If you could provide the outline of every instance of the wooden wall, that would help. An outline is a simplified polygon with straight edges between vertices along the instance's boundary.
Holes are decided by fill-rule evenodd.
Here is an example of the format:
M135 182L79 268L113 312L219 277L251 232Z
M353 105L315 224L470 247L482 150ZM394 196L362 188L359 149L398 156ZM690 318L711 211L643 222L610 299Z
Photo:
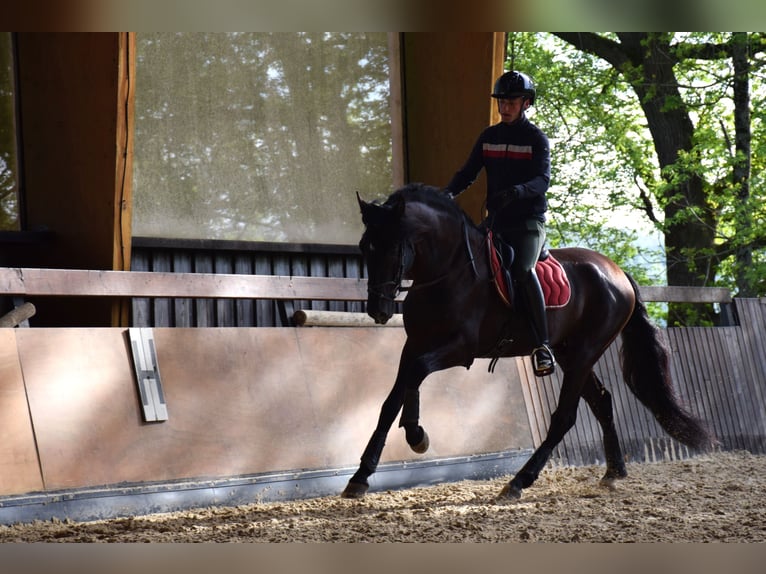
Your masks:
M34 493L52 493L41 505L67 498L66 491L107 493L138 485L164 484L165 492L186 488L182 482L218 481L233 477L299 473L322 469L349 477L374 426L381 405L395 378L398 355L405 338L402 328L346 328L310 327L302 328L154 328L156 350L169 418L164 422L143 422L126 332L120 328L36 329L0 329L0 405L6 414L0 464L0 518L16 504L28 504ZM468 370L456 368L430 375L421 388L421 421L431 437L431 450L425 455L414 455L406 445L401 429L393 428L382 461L420 462L437 467L454 459L494 453L525 453L542 442L558 395L559 376L538 379L531 375L527 357L501 360L492 374L487 372L487 360L479 360ZM766 454L766 299L740 299L735 301L741 326L671 329L666 332L672 351L672 371L679 396L689 409L707 422L724 450L742 449ZM619 373L617 345L613 345L596 369L613 396L618 434L628 461L651 461L686 458L693 454L667 436L629 392ZM551 465L603 464L600 429L586 407L581 404L576 424L553 454ZM271 492L267 499L293 496L289 493Z
M505 33L404 33L402 46L405 83L405 102L406 144L408 163L408 181L444 187L465 161L480 132L490 124L500 120L490 96L496 78L502 74L505 51ZM458 198L461 206L477 223L481 220L486 191L486 180L483 172L476 183Z
M135 37L132 33L17 33L20 111L20 132L23 156L22 172L27 230L48 230L44 240L14 245L13 253L3 258L4 266L126 270L130 268ZM395 126L395 133L403 132L404 146L394 151L407 166L398 166L396 178L443 185L464 160L479 131L492 120L493 110L489 96L494 78L501 73L504 53L504 33L403 33L401 39L402 78L393 78L404 94L403 126ZM70 299L39 301L38 324L46 326L104 326L128 324L127 303ZM481 181L459 201L474 218L478 218L484 191Z
M166 422L143 422L126 330L118 328L0 329L0 403L15 415L4 420L5 438L0 447L0 479L0 495L189 479L200 480L288 470L322 469L356 465L374 427L382 402L396 379L397 359L405 338L403 328L310 328L180 328L154 329L157 359L169 416ZM515 368L491 375L482 359L470 370L458 368L435 374L423 390L423 421L434 436L432 449L425 457L411 452L401 430L394 429L382 461L433 459L532 446Z
M398 356L405 337L402 328L160 328L154 330L157 356L169 417L165 422L143 422L126 332L120 328L36 329L0 329L0 406L6 414L0 460L0 517L15 504L28 504L32 493L50 493L47 502L67 499L66 490L87 498L88 489L120 491L131 485L166 484L165 491L173 493L172 481L211 481L233 477L299 473L319 469L352 472L374 426L381 405L395 378ZM423 461L437 467L454 459L498 452L527 452L541 443L558 396L559 376L538 379L531 375L527 358L502 359L493 374L487 373L487 360L477 360L470 370L454 368L428 376L421 389L421 421L431 437L431 450L425 455L414 455L406 445L401 429L393 428L382 457L385 463ZM766 453L766 299L735 300L741 323L738 327L679 328L666 331L672 350L672 373L679 396L689 409L707 422L724 450L745 449L755 453ZM617 347L613 345L596 368L612 395L619 438L629 462L685 458L693 454L665 435L647 411L630 394L619 373ZM577 423L554 453L551 465L603 463L600 429L585 405L580 406ZM265 493L265 500L292 496L287 492Z
M126 270L130 264L130 225L132 145L132 110L133 35L124 33L18 33L17 38L18 67L19 127L21 144L24 221L27 230L46 230L51 235L44 243L18 246L7 264L39 267ZM52 325L109 325L120 322L120 309L108 301L49 300L41 302L40 314Z

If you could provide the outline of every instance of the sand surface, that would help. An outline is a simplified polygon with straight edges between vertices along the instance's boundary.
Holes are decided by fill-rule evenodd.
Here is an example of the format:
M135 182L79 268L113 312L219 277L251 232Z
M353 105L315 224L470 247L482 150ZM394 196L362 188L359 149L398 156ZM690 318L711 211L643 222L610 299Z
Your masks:
M498 504L495 497L509 477L488 481L466 481L404 490L371 493L361 500L349 500L334 496L290 502L255 503L236 507L221 507L82 523L58 520L0 527L0 542L534 542L766 542L766 456L741 452L711 454L680 461L628 465L629 476L611 490L597 485L604 470L602 466L546 468L535 485L525 491L521 501Z

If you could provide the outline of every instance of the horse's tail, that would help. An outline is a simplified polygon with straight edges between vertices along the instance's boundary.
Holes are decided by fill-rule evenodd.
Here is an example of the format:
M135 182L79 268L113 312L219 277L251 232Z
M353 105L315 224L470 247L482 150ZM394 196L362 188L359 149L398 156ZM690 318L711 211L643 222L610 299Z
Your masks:
M709 433L702 423L681 406L673 390L669 367L669 352L658 328L651 322L644 304L640 297L639 289L632 277L628 276L636 296L636 303L632 314L622 333L621 361L624 379L633 393L652 413L660 425L671 437L692 448L699 450L706 450L712 446L713 441Z

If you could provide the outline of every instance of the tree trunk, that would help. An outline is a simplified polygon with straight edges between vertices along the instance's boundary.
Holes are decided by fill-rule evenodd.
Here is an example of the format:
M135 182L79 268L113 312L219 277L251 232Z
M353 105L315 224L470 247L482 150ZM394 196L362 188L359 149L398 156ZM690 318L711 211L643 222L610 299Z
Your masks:
M750 271L753 265L753 256L752 245L748 237L753 225L750 203L751 135L749 81L750 71L748 33L735 33L732 38L732 56L734 71L733 87L735 111L735 158L733 170L733 178L738 201L735 225L735 239L744 241L737 244L735 255L735 267L734 271L739 297L755 297L757 293Z
M665 183L660 200L664 208L667 275L668 285L691 286L707 286L714 280L717 267L717 259L713 256L716 221L715 215L708 205L703 179L691 170L684 170L678 161L682 154L693 152L694 127L681 95L674 69L676 62L670 44L671 35L667 33L617 33L620 43L612 42L595 34L579 33L555 34L579 49L601 57L620 71L637 95L645 115ZM676 305L670 305L669 324L687 323L684 319L685 309ZM706 315L712 319L712 308Z

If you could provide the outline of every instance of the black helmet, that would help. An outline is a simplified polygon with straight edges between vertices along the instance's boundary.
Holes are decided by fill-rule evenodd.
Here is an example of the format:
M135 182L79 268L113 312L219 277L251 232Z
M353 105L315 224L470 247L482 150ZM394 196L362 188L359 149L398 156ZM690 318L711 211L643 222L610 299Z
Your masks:
M530 101L530 105L534 103L536 92L534 84L531 78L525 74L517 71L511 71L505 73L496 80L493 92L491 96L498 99L506 99L523 95L528 97Z

